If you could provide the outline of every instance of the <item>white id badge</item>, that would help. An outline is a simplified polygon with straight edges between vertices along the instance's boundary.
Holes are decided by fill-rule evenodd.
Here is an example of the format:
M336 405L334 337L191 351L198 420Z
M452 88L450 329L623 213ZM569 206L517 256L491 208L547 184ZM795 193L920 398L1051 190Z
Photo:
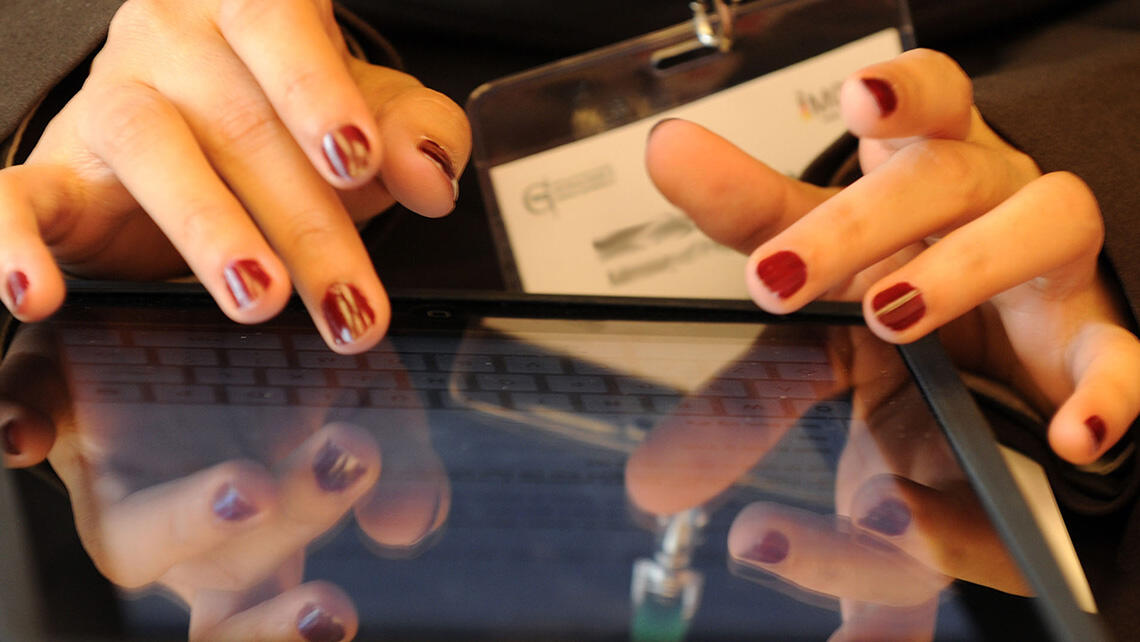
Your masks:
M912 40L905 0L790 0L747 3L730 10L719 0L711 20L696 1L694 25L684 24L483 85L473 93L467 107L474 134L474 158L509 288L531 293L643 297L745 299L745 257L710 240L655 190L644 167L645 142L652 125L670 116L693 121L727 138L746 152L788 175L799 176L811 161L845 132L837 104L840 84L852 71L897 56Z

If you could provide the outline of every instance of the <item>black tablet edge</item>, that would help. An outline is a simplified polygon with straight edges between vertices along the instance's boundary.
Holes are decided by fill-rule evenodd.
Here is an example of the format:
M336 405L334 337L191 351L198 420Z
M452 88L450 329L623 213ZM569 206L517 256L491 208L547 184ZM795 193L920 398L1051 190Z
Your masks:
M856 302L814 301L792 315L776 315L764 311L749 300L562 295L473 290L394 290L389 291L394 317L430 308L445 312L452 308L457 312L494 315L497 311L512 316L538 316L554 318L616 318L697 321L783 322L789 320L826 320L830 322L862 323L861 306ZM77 281L68 282L69 293L79 296L166 296L208 297L202 284L188 282ZM291 306L301 307L300 299L295 294L290 301ZM564 306L568 314L559 314L559 308Z
M967 475L974 483L975 490L993 523L1037 595L1036 605L1057 639L1078 642L1110 641L1111 637L1101 618L1081 609L1045 540L999 449L995 435L940 344L935 333L911 344L899 346L900 352Z

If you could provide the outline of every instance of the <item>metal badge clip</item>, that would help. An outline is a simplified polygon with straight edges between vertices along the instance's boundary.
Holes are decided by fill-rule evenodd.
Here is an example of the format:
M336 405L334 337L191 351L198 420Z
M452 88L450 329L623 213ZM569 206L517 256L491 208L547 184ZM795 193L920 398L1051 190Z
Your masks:
M693 24L697 39L703 46L726 52L731 48L733 39L733 21L734 9L740 0L694 0L688 4L693 13Z

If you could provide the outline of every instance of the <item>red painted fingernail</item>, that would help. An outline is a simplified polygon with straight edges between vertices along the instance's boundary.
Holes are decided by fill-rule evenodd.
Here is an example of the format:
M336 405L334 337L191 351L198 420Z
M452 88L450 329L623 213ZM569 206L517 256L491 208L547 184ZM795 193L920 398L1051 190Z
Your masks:
M20 455L21 451L15 439L15 420L10 420L0 428L0 443L2 443L3 451L10 456L15 456Z
M225 281L236 305L243 309L254 305L269 287L271 283L271 279L258 261L251 259L245 259L231 262L224 270Z
M865 87L872 95L878 105L880 112L880 116L885 118L894 112L897 106L897 97L891 85L882 79L874 78L863 78L861 80Z
M773 564L781 562L786 558L789 548L789 540L782 532L771 530L766 533L759 543L755 546L745 555L746 559L766 564Z
M861 527L876 531L887 536L898 536L905 532L911 521L912 517L909 508L901 501L895 498L887 498L870 510L858 523Z
M346 632L343 624L314 604L306 604L299 613L297 620L297 627L303 638L309 642L338 642L344 639Z
M419 146L419 150L431 161L438 167L443 175L449 182L452 189L453 201L458 200L458 182L456 172L450 156L442 146L435 142L429 139L424 139Z
M1099 450L1103 444L1107 434L1107 427L1103 419L1097 415L1089 416L1085 421L1085 425L1089 430L1094 442L1095 449Z
M882 291L873 298L872 307L880 322L896 331L901 331L915 324L924 316L926 309L921 293L912 285L904 282L892 286Z
M9 298L13 307L13 311L18 311L24 303L29 283L26 274L21 271L12 271L7 278L7 286Z
M791 296L803 286L807 278L805 262L795 253L790 251L780 251L759 262L756 267L756 273L765 286L780 298L785 299Z
M352 343L367 331L374 324L375 316L365 297L355 286L345 283L336 283L329 287L322 301L322 311L334 340L338 344Z
M352 125L347 125L327 134L322 141L322 146L325 157L334 173L346 180L351 180L361 175L366 171L370 156L370 146L363 132L358 128Z

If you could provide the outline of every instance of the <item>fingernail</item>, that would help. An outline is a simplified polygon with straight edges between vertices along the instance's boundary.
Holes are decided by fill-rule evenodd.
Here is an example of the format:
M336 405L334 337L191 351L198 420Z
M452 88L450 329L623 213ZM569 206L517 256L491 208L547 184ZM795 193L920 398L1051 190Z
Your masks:
M336 283L329 287L322 301L322 310L335 343L339 345L351 343L365 333L375 321L375 316L366 299L355 286L345 283Z
M456 171L449 155L443 147L437 143L429 139L423 139L419 146L419 150L431 161L438 167L444 176L450 183L452 190L453 202L458 199L459 188Z
M897 98L893 89L889 83L881 79L875 78L863 78L861 80L866 89L869 91L875 100L880 110L880 117L886 117L895 111L897 104Z
M313 471L319 486L327 492L338 492L347 488L364 474L365 468L358 459L328 440L314 458Z
M780 251L759 262L756 267L756 273L767 288L773 292L781 299L789 298L803 286L806 281L806 266L803 261L796 253L789 251Z
M863 518L858 521L859 526L889 536L898 536L905 532L911 521L911 514L908 507L901 501L896 498L887 498L870 510Z
M255 304L271 284L271 280L258 261L251 259L244 259L231 262L224 270L224 278L235 303L241 309L247 308Z
M15 440L14 430L15 426L15 420L8 420L0 429L0 442L2 442L2 446L5 453L11 456L17 456L21 454L21 450Z
M647 139L652 137L659 127L668 122L672 121L681 120L677 118L666 118L661 120L660 120L651 127L647 136Z
M212 506L213 511L216 515L224 520L232 522L241 521L253 516L257 511L256 507L246 499L234 485L230 483L221 488L215 496Z
M343 179L351 180L361 175L366 171L370 156L370 146L363 132L358 128L352 125L347 125L327 134L322 141L323 152L333 172Z
M921 293L912 285L904 282L892 286L882 291L873 298L872 307L879 321L895 331L901 331L915 324L924 316L926 309Z
M25 273L17 270L10 273L7 278L7 288L13 311L18 311L24 303L26 297L26 293L29 285L29 281Z
M302 636L309 642L338 642L344 638L346 633L344 626L337 620L315 605L308 604L303 607L298 616L297 627Z
M1099 450L1103 444L1107 433L1107 427L1103 419L1097 415L1093 415L1085 420L1085 425L1089 430L1094 442L1094 449Z
M773 564L781 562L786 558L789 548L789 541L783 533L773 530L766 532L762 540L745 554L745 559L767 564Z

